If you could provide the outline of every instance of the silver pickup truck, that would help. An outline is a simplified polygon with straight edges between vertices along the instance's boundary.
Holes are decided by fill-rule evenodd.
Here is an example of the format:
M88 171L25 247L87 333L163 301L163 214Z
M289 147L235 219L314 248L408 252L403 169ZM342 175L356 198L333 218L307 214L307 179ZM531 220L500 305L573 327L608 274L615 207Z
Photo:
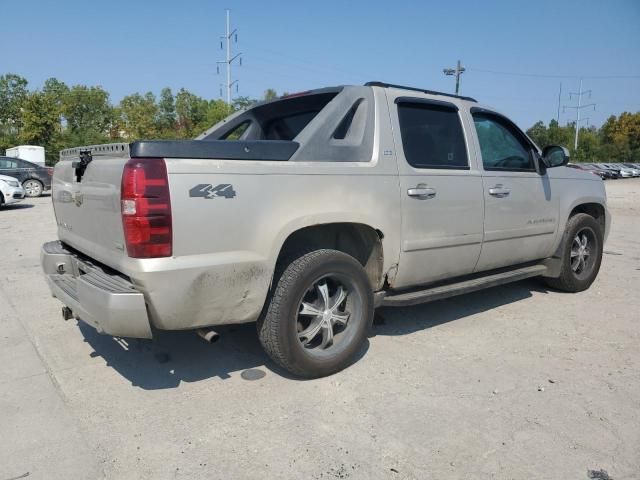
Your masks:
M510 119L470 98L375 82L360 86L346 86L309 91L262 103L234 114L191 141L144 141L74 148L62 151L53 176L53 197L59 240L42 245L42 267L53 295L63 303L63 317L81 320L112 336L151 338L155 330L195 329L208 339L217 338L212 326L255 321L263 347L275 362L302 378L329 375L351 364L365 341L376 307L414 305L534 276L543 276L551 287L575 293L589 287L597 275L610 222L603 182L591 173L563 167L569 161L567 149L551 145L541 150Z

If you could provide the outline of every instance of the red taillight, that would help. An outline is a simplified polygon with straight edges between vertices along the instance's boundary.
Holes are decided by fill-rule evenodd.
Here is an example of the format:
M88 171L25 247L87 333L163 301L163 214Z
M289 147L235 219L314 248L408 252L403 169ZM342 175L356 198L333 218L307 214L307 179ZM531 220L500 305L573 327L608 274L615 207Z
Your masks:
M129 160L125 165L122 178L121 193L121 208L124 233L127 252L130 257L139 258L167 257L172 255L172 226L171 209L168 179L165 162L160 158L135 158Z

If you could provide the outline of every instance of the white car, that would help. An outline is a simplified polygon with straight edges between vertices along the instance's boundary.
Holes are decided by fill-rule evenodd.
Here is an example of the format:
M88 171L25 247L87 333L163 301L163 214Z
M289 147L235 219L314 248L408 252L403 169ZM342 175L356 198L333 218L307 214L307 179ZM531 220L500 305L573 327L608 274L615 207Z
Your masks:
M21 201L25 196L25 192L21 184L16 178L4 175L0 175L0 208L5 205L12 204Z
M634 177L639 177L640 175L640 168L631 164L625 163L619 163L621 164L616 164L618 165L622 168L624 168L629 169Z
M601 164L609 168L611 168L619 171L622 178L629 178L634 176L633 170L627 167L620 164L612 163L608 164Z

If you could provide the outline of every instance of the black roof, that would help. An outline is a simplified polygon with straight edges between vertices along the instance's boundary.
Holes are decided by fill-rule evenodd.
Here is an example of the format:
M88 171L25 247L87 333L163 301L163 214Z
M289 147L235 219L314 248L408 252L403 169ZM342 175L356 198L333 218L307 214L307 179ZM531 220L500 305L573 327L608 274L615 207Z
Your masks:
M477 100L471 97L457 95L453 94L430 90L418 88L399 85L376 81L372 81L365 83L365 86L372 86L387 88L395 88L409 90L433 95L437 95L456 98L473 102L477 103Z

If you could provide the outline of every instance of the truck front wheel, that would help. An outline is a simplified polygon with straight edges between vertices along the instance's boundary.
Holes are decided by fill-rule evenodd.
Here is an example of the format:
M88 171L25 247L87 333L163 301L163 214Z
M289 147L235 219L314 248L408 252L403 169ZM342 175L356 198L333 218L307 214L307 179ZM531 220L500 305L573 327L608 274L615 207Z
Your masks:
M369 280L361 264L352 257L340 251L324 249L314 251L298 256L276 273L276 280L265 315L258 323L258 331L261 343L268 354L277 364L295 375L306 378L315 378L330 375L345 368L353 362L366 339L373 317L373 294Z
M603 234L601 225L590 215L583 213L578 213L569 219L562 240L563 258L560 276L556 278L545 278L546 283L553 288L569 292L577 292L585 290L592 284L598 274L602 258L603 242Z

